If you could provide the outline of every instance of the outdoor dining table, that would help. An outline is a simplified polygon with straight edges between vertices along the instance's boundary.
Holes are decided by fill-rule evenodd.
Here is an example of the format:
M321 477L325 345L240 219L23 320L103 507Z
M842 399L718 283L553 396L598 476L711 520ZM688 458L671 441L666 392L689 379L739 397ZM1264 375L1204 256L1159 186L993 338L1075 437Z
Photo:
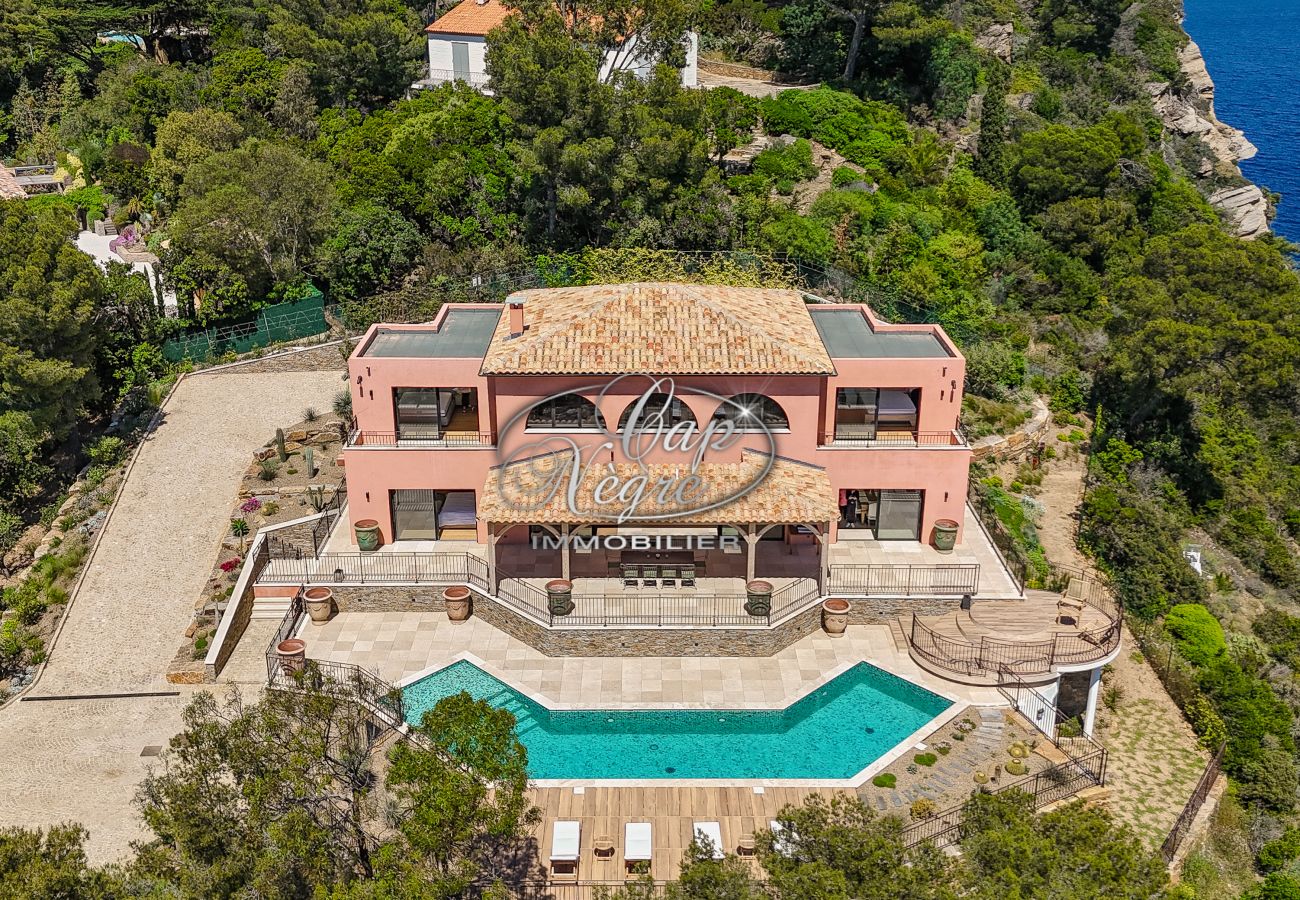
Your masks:
M620 562L624 565L636 565L645 566L650 565L673 566L679 567L693 565L695 561L695 555L693 551L621 551Z

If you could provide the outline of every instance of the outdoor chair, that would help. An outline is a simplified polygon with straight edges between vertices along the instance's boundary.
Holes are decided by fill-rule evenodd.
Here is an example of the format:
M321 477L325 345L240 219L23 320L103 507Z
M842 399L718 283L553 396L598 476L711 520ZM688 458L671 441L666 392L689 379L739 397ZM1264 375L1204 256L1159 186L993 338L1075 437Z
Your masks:
M642 568L642 582L643 586L656 586L658 581L658 570L652 566L647 566Z
M660 584L665 587L671 587L677 585L678 575L678 570L675 568L665 568L660 570Z
M712 858L718 860L724 859L724 854L720 824L715 821L706 821L704 822L695 822L693 826L693 839L703 845L706 840L711 845Z
M1062 620L1068 615L1075 626L1081 628L1083 610L1084 606L1083 602L1062 597L1057 602L1057 624L1063 624Z
M626 587L637 587L640 579L640 567L633 565L622 565L622 573L623 585Z
M625 824L624 855L626 873L631 877L649 873L653 843L651 822L634 822Z
M593 843L593 853L596 859L601 860L607 860L613 858L615 850L615 845L613 839L607 836L598 836Z
M550 859L551 879L556 880L577 881L580 840L580 823L576 821L555 821L553 828L553 838Z
M680 569L679 577L680 583L683 587L696 587L696 566L686 566Z

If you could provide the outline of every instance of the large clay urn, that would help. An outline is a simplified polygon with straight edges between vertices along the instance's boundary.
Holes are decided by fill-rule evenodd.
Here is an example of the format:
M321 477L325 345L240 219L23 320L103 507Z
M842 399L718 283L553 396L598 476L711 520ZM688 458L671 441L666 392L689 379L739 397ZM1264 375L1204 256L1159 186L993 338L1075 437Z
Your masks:
M449 621L456 622L462 622L468 619L471 613L471 593L468 587L462 586L452 586L444 589L443 596Z
M290 638L277 643L276 651L282 672L286 675L292 676L302 671L305 665L305 642L296 638Z
M333 611L333 593L331 589L326 587L311 587L304 592L304 604L312 622L316 625L324 624L331 618Z
M828 635L837 637L843 635L847 627L850 605L848 601L840 598L831 598L824 601L822 605L822 622L824 630Z

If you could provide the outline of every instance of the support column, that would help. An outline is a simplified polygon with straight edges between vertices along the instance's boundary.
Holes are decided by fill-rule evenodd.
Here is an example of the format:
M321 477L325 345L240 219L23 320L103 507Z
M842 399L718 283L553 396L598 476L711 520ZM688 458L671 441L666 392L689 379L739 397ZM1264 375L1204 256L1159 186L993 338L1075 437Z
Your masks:
M819 551L819 590L823 596L828 593L829 585L830 555L830 541L831 525L829 521L817 535Z
M562 570L561 577L566 580L570 580L570 548L569 539L571 526L568 524L562 524L561 529L562 553Z
M494 523L488 523L487 527L488 531L488 554L487 558L489 590L494 596L497 592L496 547L498 537Z
M759 538L754 525L747 525L744 534L747 546L747 570L746 581L755 580L755 549Z
M1102 677L1102 667L1098 666L1090 671L1089 675L1090 679L1083 725L1083 731L1087 736L1092 737L1094 729L1097 703L1099 696Z

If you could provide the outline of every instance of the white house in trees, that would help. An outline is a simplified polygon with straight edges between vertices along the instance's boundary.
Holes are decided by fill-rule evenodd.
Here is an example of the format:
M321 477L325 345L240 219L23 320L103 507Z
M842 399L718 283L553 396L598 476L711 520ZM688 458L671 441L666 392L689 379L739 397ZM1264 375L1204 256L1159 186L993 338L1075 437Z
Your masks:
M462 81L477 89L485 89L488 81L486 66L487 34L513 12L497 0L463 0L427 27L429 76L415 84L416 88L432 87L451 81ZM636 52L635 34L624 46L606 53L600 74L604 79L616 68L647 78L656 61L653 56L642 56ZM686 64L681 71L682 86L695 87L698 83L698 39L694 32L687 32Z

